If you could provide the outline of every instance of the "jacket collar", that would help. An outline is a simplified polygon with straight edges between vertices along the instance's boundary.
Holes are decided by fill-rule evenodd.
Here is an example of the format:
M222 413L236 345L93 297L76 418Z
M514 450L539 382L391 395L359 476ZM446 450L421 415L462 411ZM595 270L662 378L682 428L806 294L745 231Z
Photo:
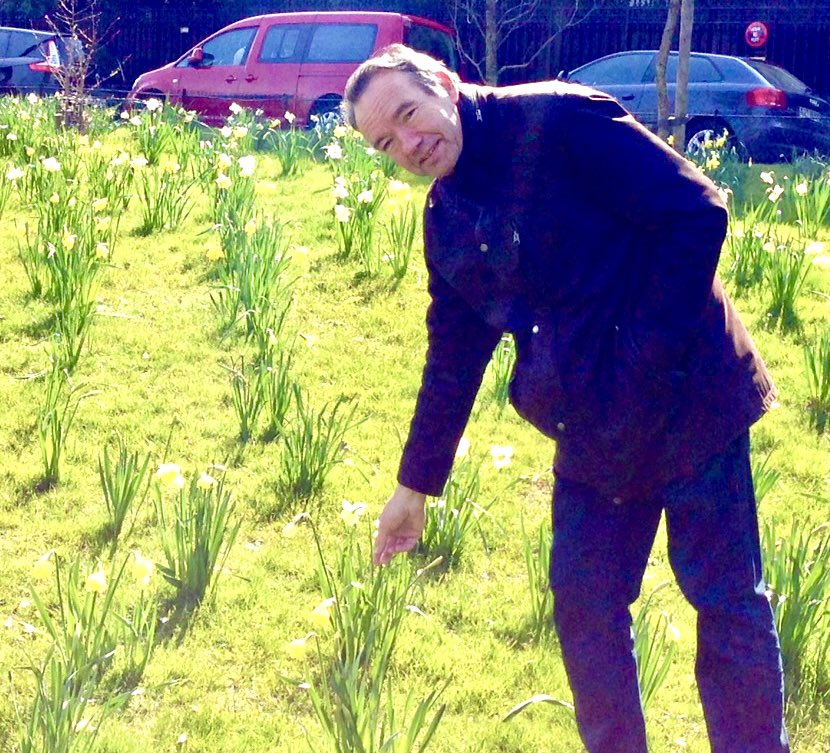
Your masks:
M463 147L453 172L439 182L474 198L478 198L490 188L493 172L493 164L498 153L492 137L494 115L492 98L484 88L468 84L459 84L459 93L458 108L463 137Z

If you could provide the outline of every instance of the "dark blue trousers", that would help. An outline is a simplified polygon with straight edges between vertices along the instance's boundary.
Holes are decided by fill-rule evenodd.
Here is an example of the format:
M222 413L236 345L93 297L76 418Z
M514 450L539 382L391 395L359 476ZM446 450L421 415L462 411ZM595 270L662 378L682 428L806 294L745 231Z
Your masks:
M763 581L755 499L752 486L748 435L743 435L706 466L696 478L671 484L653 499L613 501L582 484L556 479L554 491L551 582L555 598L554 619L575 704L577 722L583 742L590 753L646 753L645 727L637 679L629 606L636 600L662 512L666 513L669 559L681 590L697 612L697 645L696 676L713 753L784 753L790 749L783 719L783 683L779 644Z

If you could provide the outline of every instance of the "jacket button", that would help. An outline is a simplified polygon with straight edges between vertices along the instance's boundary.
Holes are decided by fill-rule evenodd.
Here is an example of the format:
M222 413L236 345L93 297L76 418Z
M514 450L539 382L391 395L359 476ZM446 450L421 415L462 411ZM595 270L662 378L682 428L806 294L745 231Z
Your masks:
M620 497L613 497L612 501L614 505L620 505L623 503L623 499Z
M481 252L486 252L490 249L489 248L488 244L484 243L481 243L479 247Z
M559 422L557 425L557 429L561 432L563 432L564 431L566 427L564 422Z

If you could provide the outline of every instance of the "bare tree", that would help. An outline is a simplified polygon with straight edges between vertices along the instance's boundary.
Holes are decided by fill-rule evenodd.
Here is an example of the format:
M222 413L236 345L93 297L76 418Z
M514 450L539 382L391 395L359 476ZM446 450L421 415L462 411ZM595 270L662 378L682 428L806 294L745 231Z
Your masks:
M65 52L59 66L54 70L61 89L61 107L60 114L63 124L84 131L86 124L85 106L88 91L102 83L102 79L91 80L93 72L93 62L105 38L111 35L113 24L101 31L101 16L97 0L58 0L55 11L44 18L52 32L60 36L64 41ZM115 74L114 72L103 80Z
M666 71L670 50L680 14L681 0L670 0L667 19L665 25L657 58L656 67L657 113L657 136L666 141L670 132L670 105L668 94Z
M686 136L686 124L688 112L688 80L692 30L694 22L694 0L682 0L680 16L680 29L675 107L674 143L677 150L681 151L685 150Z
M597 6L599 0L569 0L565 3L552 0L452 0L451 5L453 25L456 31L459 53L483 81L495 85L506 71L528 68L554 41L565 29L584 21ZM502 49L516 33L534 23L539 23L547 21L547 34L543 40L526 51L522 60L505 63L501 54ZM548 18L542 18L544 12Z

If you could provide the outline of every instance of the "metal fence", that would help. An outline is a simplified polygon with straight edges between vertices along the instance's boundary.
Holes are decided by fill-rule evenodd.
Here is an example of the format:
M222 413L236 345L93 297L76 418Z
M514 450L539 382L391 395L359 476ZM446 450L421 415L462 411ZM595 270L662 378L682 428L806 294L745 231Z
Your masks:
M830 0L769 0L752 3L739 0L727 4L722 0L698 0L693 37L693 50L742 55L759 55L745 43L744 35L747 25L756 19L765 22L771 31L769 45L760 53L766 58L787 68L819 92L830 94ZM123 72L109 81L108 86L115 89L127 89L138 74L168 62L208 35L239 17L267 11L274 8L274 3L255 0L239 3L235 11L221 10L193 14L186 2L151 7L137 7L122 15L115 27L116 33L106 44L99 65L99 71L107 72L120 62ZM659 46L666 14L665 0L629 0L604 4L579 25L564 30L530 68L512 71L503 83L549 78L602 55L629 49L651 49ZM528 25L512 36L503 50L502 63L520 62L529 50L536 49L551 34L554 14L551 10L549 17ZM0 14L0 24L44 27L41 22ZM296 0L278 3L280 10L295 10L327 3ZM371 4L374 9L399 10L406 4L397 0L377 0ZM458 33L469 42L471 29L462 27ZM365 3L356 2L346 7L358 8ZM413 12L417 12L419 3L412 1Z

